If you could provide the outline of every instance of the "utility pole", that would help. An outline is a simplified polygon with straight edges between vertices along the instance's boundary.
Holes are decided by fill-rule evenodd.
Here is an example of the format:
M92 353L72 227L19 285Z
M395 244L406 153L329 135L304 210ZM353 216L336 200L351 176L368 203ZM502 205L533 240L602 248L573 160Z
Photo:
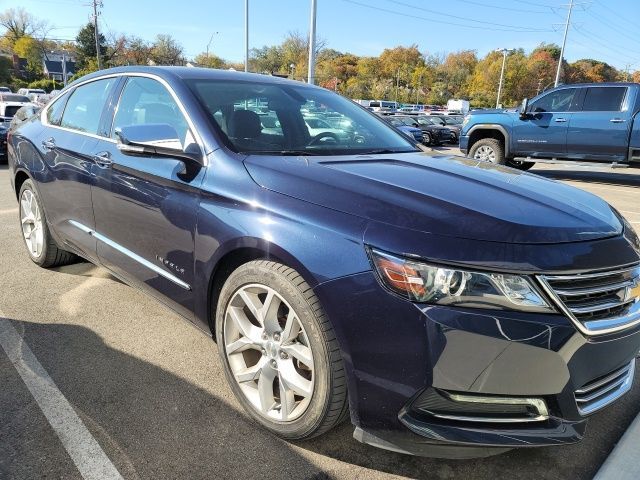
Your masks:
M249 71L248 65L249 63L249 0L245 0L245 54L244 71L247 72Z
M63 48L62 55L62 66L63 82L63 86L66 87L67 85L67 78L66 59L66 52Z
M311 0L310 32L309 35L309 54L308 77L308 84L315 84L315 77L316 35L316 26L317 4L317 0Z
M416 91L416 107L419 103L419 97L420 91L422 84L422 73L420 76L419 83L418 87Z
M97 64L98 70L102 69L101 68L100 45L99 39L98 20L98 7L102 7L102 4L100 0L92 0L93 10L93 15L94 29L96 50Z
M503 53L503 60L501 70L499 83L497 96L496 103L496 109L499 108L501 93L502 93L503 81L506 63L507 54L515 50L514 49L502 48L495 51Z
M557 87L559 83L560 75L564 54L567 36L570 23L571 15L574 4L574 0L570 0L568 7L568 13L564 31L563 41L561 49L560 56L557 69L554 86Z
M399 86L400 72L400 68L398 68L397 74L396 85L395 100L396 104L398 102Z
M540 78L538 82L536 94L536 97L539 94L542 87L542 78Z

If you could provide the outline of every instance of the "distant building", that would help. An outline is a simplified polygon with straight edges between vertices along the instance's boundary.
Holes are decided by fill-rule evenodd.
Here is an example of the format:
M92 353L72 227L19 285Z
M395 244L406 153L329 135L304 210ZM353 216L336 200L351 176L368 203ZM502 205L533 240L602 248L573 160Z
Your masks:
M76 73L76 64L75 57L66 52L52 52L50 53L45 53L43 60L43 72L49 79L53 79L57 81L62 81L65 70L66 72L67 80Z
M0 50L0 56L8 58L11 61L12 67L11 66L13 76L21 78L26 78L27 72L27 59L19 57L15 54L6 51Z

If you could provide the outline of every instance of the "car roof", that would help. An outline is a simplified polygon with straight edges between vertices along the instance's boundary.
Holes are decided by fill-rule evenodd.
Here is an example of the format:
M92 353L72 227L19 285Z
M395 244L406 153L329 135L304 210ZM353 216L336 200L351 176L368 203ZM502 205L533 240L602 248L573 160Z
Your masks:
M169 82L173 80L192 80L203 79L256 82L274 84L285 84L298 87L303 86L311 88L321 88L302 82L269 75L217 69L197 67L163 66L126 66L101 70L82 77L73 82L70 86L80 83L92 78L97 78L108 75L133 73L150 74L155 75Z

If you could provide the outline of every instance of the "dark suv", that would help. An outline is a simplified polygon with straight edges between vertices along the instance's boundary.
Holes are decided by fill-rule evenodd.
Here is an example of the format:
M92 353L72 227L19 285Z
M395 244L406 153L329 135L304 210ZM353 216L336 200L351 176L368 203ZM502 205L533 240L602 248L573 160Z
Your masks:
M275 77L198 68L130 67L100 71L75 81L39 114L9 131L8 156L27 253L38 266L51 267L83 258L106 267L115 277L150 293L215 338L228 382L241 404L257 422L286 440L320 435L350 417L358 440L395 451L432 456L484 456L523 446L560 445L581 440L589 416L630 391L640 342L640 240L621 215L601 199L584 191L510 168L458 157L432 156L418 150L414 142L366 110L331 91ZM303 114L318 105L358 134L310 133ZM277 128L263 128L260 115L278 118Z

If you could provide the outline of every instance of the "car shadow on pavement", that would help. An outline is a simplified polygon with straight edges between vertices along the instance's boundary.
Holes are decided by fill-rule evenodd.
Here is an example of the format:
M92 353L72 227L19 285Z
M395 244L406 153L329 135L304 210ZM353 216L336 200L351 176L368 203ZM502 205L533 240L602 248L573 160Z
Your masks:
M414 478L503 478L560 479L591 478L637 412L640 401L640 389L636 388L621 401L620 408L612 409L593 418L585 441L578 445L514 451L491 458L461 461L413 457L377 449L359 443L352 438L353 427L347 422L324 436L301 442L288 443L276 438L255 424L232 402L225 399L229 391L211 392L149 362L110 347L93 330L77 325L36 323L12 320L13 324L124 478L324 479L343 478L379 478L386 473ZM45 436L26 432L33 427L35 416L40 416L43 427L47 427L45 419L31 401L31 414L27 415L13 398L15 389L3 389L0 398L0 478L75 478L77 473L66 461L44 463L43 458L55 456L51 449L62 448L58 441L44 443ZM212 347L211 371L213 375L218 360ZM5 360L4 353L0 349L0 359ZM188 360L189 351L181 354Z
M538 170L534 168L530 172L538 175L557 180L572 181L577 181L592 184L608 185L613 186L636 187L640 187L640 169L632 169L634 173L619 173L614 171L584 170L566 170L562 169L556 170Z
M287 444L257 426L226 401L161 368L110 347L97 335L87 328L73 325L35 323L11 320L13 325L124 478L198 478L251 479L256 478L333 479ZM0 478L76 478L79 474L68 461L61 444L48 429L45 418L34 404L33 398L23 393L21 403L12 398L25 385L16 380L11 391L3 387L0 404ZM1 378L12 373L4 352L0 349ZM24 430L34 429L34 416L40 416L40 434L27 434ZM44 458L58 455L60 462L44 462ZM28 407L30 415L23 414Z

